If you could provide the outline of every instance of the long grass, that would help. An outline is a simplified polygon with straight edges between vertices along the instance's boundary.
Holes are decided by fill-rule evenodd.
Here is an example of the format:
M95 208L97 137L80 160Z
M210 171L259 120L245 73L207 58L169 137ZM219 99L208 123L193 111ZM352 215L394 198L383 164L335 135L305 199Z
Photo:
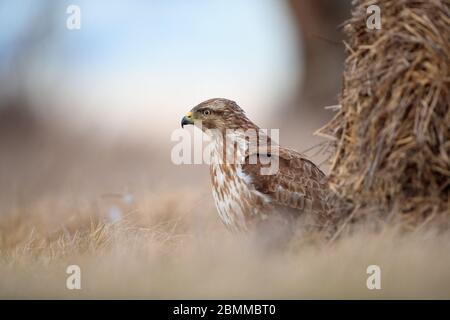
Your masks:
M305 298L450 298L450 234L438 233L430 229L406 233L393 226L385 226L376 233L362 228L331 243L298 241L280 252L265 252L246 236L229 234L220 223L212 207L204 208L197 207L188 217L183 210L171 209L171 199L166 199L161 211L155 212L151 204L141 207L118 222L104 222L81 215L71 219L71 224L52 231L36 228L36 221L11 219L8 225L2 225L0 252L0 298L286 298L290 299ZM66 285L66 268L73 264L81 266L82 290L67 290ZM381 290L369 290L366 285L368 265L381 266ZM190 204L195 205L197 199L192 199Z
M58 143L51 139L38 144L40 148L31 148L22 141L14 144L19 150L7 149L0 161L0 298L157 298L371 298L450 298L450 234L427 226L411 231L402 230L396 223L387 221L376 230L368 223L331 241L297 238L285 249L266 252L249 236L229 233L221 223L212 200L207 167L174 167L165 157L169 152L146 148L108 150L102 146L77 147L72 143ZM381 290L369 290L366 285L368 266L376 264L381 268ZM81 290L67 290L68 265L78 265L81 269ZM115 220L109 215L112 207L121 212L120 218ZM132 202L126 196L132 194Z

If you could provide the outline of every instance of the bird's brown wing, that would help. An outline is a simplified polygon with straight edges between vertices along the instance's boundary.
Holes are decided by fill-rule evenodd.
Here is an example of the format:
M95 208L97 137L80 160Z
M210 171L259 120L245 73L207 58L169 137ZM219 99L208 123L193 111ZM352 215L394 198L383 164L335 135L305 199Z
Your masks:
M252 183L256 190L270 197L273 204L286 208L294 209L299 212L309 212L321 218L327 215L330 210L330 206L329 202L330 192L325 175L315 164L305 158L299 153L293 150L279 147L277 153L270 153L266 155L257 154L260 158L269 156L271 161L278 161L278 169L268 176L261 173L261 168L265 166L259 162L255 164L251 164L248 157L242 168L244 173L250 176Z

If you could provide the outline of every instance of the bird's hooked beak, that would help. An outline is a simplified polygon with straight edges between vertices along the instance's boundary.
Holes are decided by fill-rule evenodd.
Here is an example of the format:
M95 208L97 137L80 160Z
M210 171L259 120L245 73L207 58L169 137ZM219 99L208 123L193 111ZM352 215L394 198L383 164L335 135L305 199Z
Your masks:
M192 117L192 113L191 111L189 112L182 118L181 123L182 128L184 128L184 125L192 125L194 124L193 115Z

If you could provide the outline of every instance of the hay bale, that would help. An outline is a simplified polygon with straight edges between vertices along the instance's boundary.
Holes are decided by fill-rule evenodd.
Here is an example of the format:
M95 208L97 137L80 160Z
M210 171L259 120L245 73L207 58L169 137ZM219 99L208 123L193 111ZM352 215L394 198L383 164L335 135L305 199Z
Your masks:
M335 149L330 178L332 185L342 197L359 207L377 208L379 212L401 212L415 218L428 216L437 213L444 213L450 218L450 0L385 0L381 1L355 0L351 19L343 27L348 38L343 87L340 97L341 108L335 117L321 132L333 136ZM366 9L371 4L378 4L381 10L382 29L378 30L369 30L366 25L367 16Z

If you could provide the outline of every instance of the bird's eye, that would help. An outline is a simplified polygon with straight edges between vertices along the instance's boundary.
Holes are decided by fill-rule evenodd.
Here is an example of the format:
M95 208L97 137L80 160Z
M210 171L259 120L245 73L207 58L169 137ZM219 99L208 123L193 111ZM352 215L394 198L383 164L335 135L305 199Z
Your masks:
M211 111L208 109L207 109L203 111L203 115L207 116L211 114Z

